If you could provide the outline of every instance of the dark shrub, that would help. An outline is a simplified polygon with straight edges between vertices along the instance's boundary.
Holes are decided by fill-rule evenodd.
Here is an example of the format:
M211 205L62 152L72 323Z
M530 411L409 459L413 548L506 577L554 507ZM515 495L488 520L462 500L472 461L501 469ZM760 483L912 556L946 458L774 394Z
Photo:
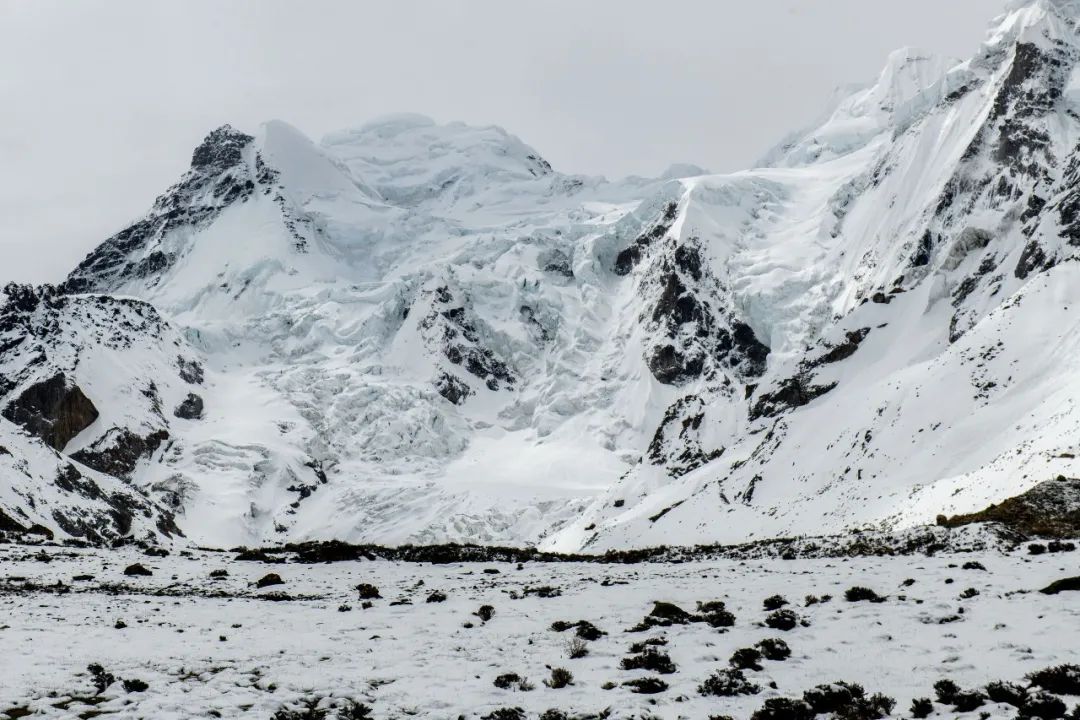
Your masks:
M1027 689L1017 684L1000 681L990 683L986 687L986 694L992 702L1008 704L1018 708L1023 706L1027 697Z
M152 576L152 572L144 566L138 563L136 563L126 567L124 571L124 576Z
M984 705L987 699L985 695L978 691L961 691L954 696L952 705L957 712L970 712Z
M677 668L668 655L650 646L641 653L624 658L621 663L621 667L625 670L641 669L664 674L670 674L676 672Z
M760 687L747 679L741 670L735 669L724 669L716 672L702 683L698 689L699 693L706 696L732 697L740 695L750 695L760 693Z
M948 679L944 679L934 683L934 687L936 698L939 703L950 705L954 704L956 696L961 692L961 688L954 682Z
M506 673L496 677L493 683L497 688L504 689L515 689L523 691L528 691L533 689L533 687L526 678L521 677L516 673Z
M707 623L714 628L729 627L735 625L735 616L730 612L726 610L726 604L722 601L708 601L706 602L698 602L697 607L699 615L695 620L699 619Z
M803 700L788 698L772 698L765 701L764 706L751 715L751 720L813 720L814 714L809 705Z
M116 678L113 674L106 672L101 664L93 663L88 666L88 671L91 676L91 680L97 694L104 692L109 686L116 682Z
M576 627L575 635L584 640L595 641L607 634L588 621L582 620L577 622L559 621L555 621L551 626L552 631L562 632Z
M562 593L560 588L549 586L541 586L537 587L525 587L522 594L526 597L532 595L542 598L551 598L560 597Z
M781 595L777 594L766 598L763 602L764 609L767 611L777 610L789 604L787 600Z
M379 589L374 585L367 583L362 583L356 586L359 595L358 599L363 600L381 599L381 595Z
M487 622L491 620L495 612L494 607L490 605L483 605L473 614L480 618L483 622Z
M640 694L655 694L666 691L669 687L661 678L649 677L624 682L623 686L631 688L632 692Z
M125 691L129 693L138 693L145 692L149 687L147 683L139 679L126 679L122 681L122 685Z
M527 717L524 710L518 706L511 708L503 708L497 709L486 715L482 716L481 720L526 720Z
M674 624L684 624L689 622L692 618L691 614L674 604L668 602L656 601L648 616Z
M853 704L857 700L865 698L865 691L860 685L843 682L837 682L832 684L820 685L804 693L803 699L812 709L814 714L828 714L835 713Z
M351 699L346 699L339 705L338 712L338 720L371 720L371 708L364 704Z
M447 600L447 595L443 592L436 590L429 594L426 600L427 603L439 603L443 602Z
M978 590L974 588L968 588L959 595L960 599L969 599L977 596L980 594Z
M667 646L667 639L663 637L657 637L637 642L631 645L630 650L631 653L639 653L643 652L650 646Z
M1080 666L1069 664L1065 664L1048 668L1029 674L1026 679L1033 685L1055 694L1062 695L1080 695Z
M783 661L791 656L791 650L784 640L777 638L768 638L759 642L756 646L764 657L771 661Z
M1019 712L1020 717L1029 718L1039 718L1043 720L1056 720L1065 716L1067 709L1066 704L1059 698L1052 694L1041 690L1029 696Z
M1047 543L1047 549L1049 553L1070 552L1075 551L1076 547L1075 543L1055 540Z
M600 640L606 633L598 628L590 622L582 620L577 623L577 628L574 635L584 640L593 641Z
M566 645L567 654L570 659L579 659L588 655L589 651L587 642L580 638L575 637L569 640Z
M552 668L551 673L551 678L544 681L545 685L553 689L561 689L573 684L573 676L571 672L563 668Z
M845 591L845 599L849 602L869 601L876 603L884 602L886 598L879 596L874 590L859 586L855 586Z
M229 575L228 571L224 569L216 569L210 572L209 577L215 579L219 579L228 577Z
M753 670L758 671L763 669L760 663L762 659L762 654L759 650L752 648L741 648L734 652L729 661L732 666L738 669Z
M799 618L793 611L786 609L781 609L773 612L765 618L765 625L770 628L785 631L789 631L795 628L799 622Z
M928 698L917 698L912 701L910 711L913 717L919 719L927 718L934 710L932 701Z
M969 570L977 570L984 571L986 570L985 566L981 563L977 561L969 561L962 564L962 569Z
M1044 554L1047 550L1046 546L1040 543L1033 543L1028 546L1028 553L1032 555L1039 555Z

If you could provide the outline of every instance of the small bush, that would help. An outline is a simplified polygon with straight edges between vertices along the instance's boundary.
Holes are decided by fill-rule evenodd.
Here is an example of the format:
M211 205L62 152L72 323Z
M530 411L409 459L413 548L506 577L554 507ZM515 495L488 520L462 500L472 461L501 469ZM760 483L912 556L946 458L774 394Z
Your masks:
M654 647L649 646L641 653L624 658L621 662L621 667L625 670L641 669L664 674L671 674L676 672L677 668L668 655Z
M516 673L506 673L496 677L493 683L495 687L502 689L516 689L522 691L531 691L534 687L527 679L520 676Z
M885 602L886 598L880 596L873 590L865 587L855 586L845 591L845 599L849 602L869 601L875 603Z
M814 713L808 704L802 700L781 697L767 699L762 708L751 714L751 720L810 720L814 719Z
M735 669L724 669L716 672L702 683L698 689L700 694L706 696L731 697L742 695L752 695L760 692L760 687L747 679L741 670Z
M1047 543L1047 549L1049 553L1070 552L1077 550L1075 543L1055 540Z
M561 689L574 684L573 674L568 670L563 668L552 668L550 678L545 680L544 683L547 687L554 689Z
M969 570L973 570L986 571L985 566L981 563L977 561L969 561L962 564L962 569Z
M759 671L763 669L761 665L762 653L758 650L754 648L741 648L734 652L729 661L732 666L738 669Z
M789 631L795 628L799 623L799 618L793 611L786 609L781 609L773 612L766 617L764 622L767 627L778 630Z
M968 588L959 595L960 599L969 599L977 596L981 593L977 589L973 588Z
M972 712L985 704L987 697L979 691L962 691L954 696L952 705L957 712Z
M1056 720L1064 717L1067 711L1067 706L1061 699L1052 694L1041 690L1028 697L1026 701L1020 709L1019 716L1023 718L1039 718L1043 720Z
M1029 674L1026 679L1033 685L1055 694L1062 695L1080 695L1080 666L1069 664L1065 664L1048 668Z
M803 699L812 709L815 714L830 714L835 713L859 700L865 698L865 691L860 685L843 682L837 682L826 685L820 685L804 693Z
M494 607L490 605L483 605L473 614L485 622L490 621L495 613Z
M144 692L150 687L147 683L139 679L126 679L122 681L122 685L126 693L139 693Z
M771 661L783 661L787 659L791 656L791 650L784 640L777 638L768 638L759 642L756 646L765 658Z
M93 663L88 666L88 671L97 694L101 694L111 685L116 682L116 678L113 674L106 672L101 664Z
M920 720L928 717L934 710L932 701L928 698L915 698L911 703L910 712L913 717Z
M954 681L948 679L944 679L934 683L935 697L939 703L949 705L953 704L956 697L962 690Z
M668 690L668 684L659 678L653 677L624 681L623 686L631 688L631 691L638 694L656 694Z
M366 583L362 583L356 586L359 595L358 600L364 600L381 599L382 597L378 588L372 584Z
M667 639L663 637L657 637L637 642L631 645L630 650L631 653L639 653L643 652L650 646L667 646Z
M426 600L427 603L439 603L447 601L447 595L443 592L436 590L429 594Z
M503 708L497 709L486 715L482 716L481 720L526 720L526 715L524 710L518 706L511 708Z
M990 683L986 687L986 693L990 700L996 703L1002 703L1011 705L1018 708L1023 706L1027 698L1027 689L1017 684L1000 681Z
M766 598L763 602L764 609L767 611L777 610L789 604L787 600L781 595L777 594Z
M1029 555L1040 555L1046 553L1047 549L1046 546L1040 543L1032 543L1027 547Z
M570 659L579 659L585 657L589 654L589 650L587 642L581 639L576 637L569 640L566 644L566 648L567 654Z

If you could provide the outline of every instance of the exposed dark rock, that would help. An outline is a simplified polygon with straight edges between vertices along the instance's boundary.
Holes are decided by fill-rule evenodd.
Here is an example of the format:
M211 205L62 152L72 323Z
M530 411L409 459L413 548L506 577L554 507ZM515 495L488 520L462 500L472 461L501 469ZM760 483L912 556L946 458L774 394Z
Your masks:
M124 571L124 576L150 576L154 573L139 563L135 563L126 567Z
M271 586L284 584L285 582L277 573L268 573L258 580L256 582L256 587L260 589Z
M986 522L1000 523L1021 538L1034 537L1066 538L1080 536L1080 479L1059 478L1041 483L1025 493L990 506L980 512L939 519L939 524L948 527L957 527L973 523Z
M807 405L815 399L827 393L836 387L836 383L825 385L812 385L809 377L805 375L797 375L781 382L774 392L763 393L752 407L749 414L751 421L764 417L773 417L793 409Z
M242 161L242 151L255 138L238 131L226 124L210 132L198 147L194 150L191 163L192 167L204 170L220 172L233 166Z
M1062 592L1075 591L1080 592L1080 576L1057 580L1046 587L1040 590L1041 593L1049 595L1055 595Z
M73 454L73 458L87 466L104 473L118 477L127 477L135 468L141 459L154 453L170 435L165 429L156 431L145 437L139 436L125 428L113 428L92 445Z
M182 419L193 420L197 420L203 418L204 406L203 399L198 395L190 392L185 399L174 411L175 416Z
M2 413L5 418L21 426L56 450L62 450L72 438L93 423L99 416L98 410L80 388L69 381L63 373L59 372L48 379L26 388L17 399L7 405Z

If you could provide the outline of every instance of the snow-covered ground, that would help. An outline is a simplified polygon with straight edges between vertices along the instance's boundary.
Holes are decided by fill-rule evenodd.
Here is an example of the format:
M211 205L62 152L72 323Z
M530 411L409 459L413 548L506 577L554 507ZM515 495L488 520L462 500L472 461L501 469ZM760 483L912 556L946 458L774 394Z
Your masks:
M234 553L193 551L152 558L133 548L108 551L4 544L0 549L0 717L111 718L269 718L281 708L312 698L353 699L370 707L373 718L481 718L501 708L521 707L530 719L554 707L573 717L704 719L713 716L748 717L772 697L794 697L819 684L845 680L896 699L895 717L908 717L912 698L935 696L933 684L947 678L972 691L996 680L1016 681L1047 666L1080 661L1079 593L1041 594L1036 590L1078 572L1077 553L1029 555L1023 546L1015 551L878 558L698 561L675 564L467 563L440 565L370 561L309 564L236 561ZM716 671L729 668L733 652L779 637L792 651L786 661L761 660L762 669L743 671L760 692L733 697L704 696L698 687ZM735 620L728 629L700 621L633 632L657 601L668 602L696 614L698 602L722 601ZM675 672L622 669L632 644L661 637ZM577 630L553 631L553 622L585 620L606 634L585 643L587 656L571 660L567 649ZM789 631L765 627L764 600L781 594L802 623ZM657 676L669 687L655 694L637 694L623 682ZM859 585L886 597L885 602L847 602L844 591ZM1016 717L1015 707L987 702L970 716ZM527 678L533 690L496 688L495 679L510 672ZM574 683L558 689L546 685L554 667L570 670ZM117 679L98 693L88 667L93 663ZM374 584L382 596L363 609L356 586ZM258 589L253 584L268 573L278 573L285 583ZM141 562L153 576L124 576L125 567ZM957 717L953 708L937 703L936 717ZM493 609L487 622L475 615L484 604ZM806 595L833 599L807 605ZM446 595L444 602L427 602L436 591ZM1080 697L1063 697L1070 710Z

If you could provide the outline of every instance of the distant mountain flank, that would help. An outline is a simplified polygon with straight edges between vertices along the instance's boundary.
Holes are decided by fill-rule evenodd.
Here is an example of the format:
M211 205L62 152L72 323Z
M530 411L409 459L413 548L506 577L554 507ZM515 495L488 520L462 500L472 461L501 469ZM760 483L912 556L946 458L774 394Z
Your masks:
M911 48L895 52L875 83L842 93L818 122L787 137L752 170L726 175L678 164L657 179L608 179L559 173L534 149L500 128L437 123L420 115L391 115L314 141L276 120L249 133L226 125L211 132L193 152L190 168L137 220L100 244L58 287L7 286L0 303L0 528L91 540L186 538L205 545L238 546L329 540L387 545L463 542L576 553L826 535L858 528L891 531L978 515L1061 477L1074 477L1080 421L1080 3L1070 0L1011 1L973 57L959 62Z

